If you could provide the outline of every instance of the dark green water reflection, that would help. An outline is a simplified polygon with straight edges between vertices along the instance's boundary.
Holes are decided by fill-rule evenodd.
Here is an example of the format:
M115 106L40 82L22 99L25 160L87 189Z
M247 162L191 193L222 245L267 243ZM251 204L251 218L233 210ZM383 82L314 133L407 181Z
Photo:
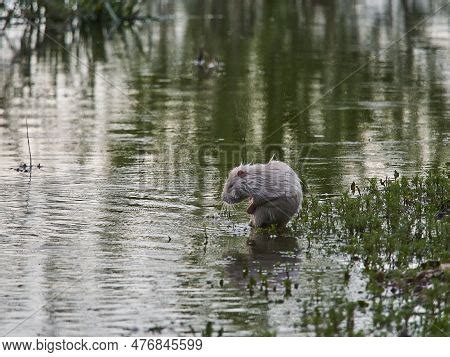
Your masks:
M143 22L113 31L100 27L69 30L61 24L31 30L21 23L11 27L0 38L0 286L0 335L141 335L161 330L162 334L199 334L209 320L226 335L248 335L275 332L279 335L294 335L303 297L325 297L335 290L355 299L365 296L365 280L357 270L345 290L336 276L342 276L348 258L317 245L305 253L306 242L290 241L268 246L246 244L249 232L243 206L229 218L220 214L219 194L228 170L242 161L266 161L274 154L298 170L311 191L320 194L336 194L367 177L414 173L449 161L450 75L449 11L447 7L393 44L417 23L435 12L444 2L340 1L150 1L146 10L162 19L158 22ZM271 284L279 287L268 300L261 292L249 296L247 271L256 275L258 270L271 271ZM26 176L9 169L28 159L25 122L28 117L33 157L44 169L35 171L30 185ZM220 68L209 73L192 64L201 47L220 59ZM282 283L287 270L298 287L284 303ZM369 328L364 317L357 320L357 328Z

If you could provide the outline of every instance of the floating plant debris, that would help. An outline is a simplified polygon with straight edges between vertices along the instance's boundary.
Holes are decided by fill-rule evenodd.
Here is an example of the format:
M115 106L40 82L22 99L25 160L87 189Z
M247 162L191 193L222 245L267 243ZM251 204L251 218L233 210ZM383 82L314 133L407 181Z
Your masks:
M25 163L23 163L18 166L19 167L14 168L10 168L10 170L13 170L17 172L28 173L32 170L35 169L39 169L39 170L43 169L43 167L40 163L37 165L28 165Z

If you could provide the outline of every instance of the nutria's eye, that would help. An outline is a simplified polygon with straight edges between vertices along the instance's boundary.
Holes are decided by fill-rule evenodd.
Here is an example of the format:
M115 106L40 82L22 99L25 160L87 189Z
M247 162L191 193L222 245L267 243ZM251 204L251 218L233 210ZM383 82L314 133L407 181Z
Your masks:
M234 185L235 184L230 184L228 188L229 190L232 189L232 188Z

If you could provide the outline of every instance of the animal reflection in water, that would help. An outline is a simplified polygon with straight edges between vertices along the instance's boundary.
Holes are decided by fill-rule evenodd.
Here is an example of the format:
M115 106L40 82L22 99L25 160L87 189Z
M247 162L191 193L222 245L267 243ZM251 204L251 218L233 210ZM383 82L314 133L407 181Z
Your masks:
M294 282L298 276L299 249L297 239L293 237L285 236L271 237L267 231L259 231L252 229L250 236L247 242L248 254L238 253L231 253L230 255L233 259L226 269L227 277L233 285L248 288L248 284L252 277L257 280L254 289L273 289L274 286L278 289L283 287L287 278ZM261 287L261 275L266 275L268 287Z

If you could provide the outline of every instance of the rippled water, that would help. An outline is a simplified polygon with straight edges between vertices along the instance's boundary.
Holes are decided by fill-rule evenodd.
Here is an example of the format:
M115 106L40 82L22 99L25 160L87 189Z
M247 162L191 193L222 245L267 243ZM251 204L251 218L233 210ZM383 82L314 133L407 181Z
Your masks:
M328 245L309 248L304 241L256 239L255 246L246 243L251 234L243 205L230 216L221 214L220 191L228 170L242 161L266 161L274 154L297 169L311 192L332 196L366 177L391 175L397 169L404 176L449 161L450 83L449 7L444 9L392 46L402 35L445 3L372 1L328 3L324 2L215 1L149 2L148 11L161 17L160 22L145 22L115 31L97 28L72 33L46 26L31 35L34 51L20 51L24 25L17 24L0 37L0 258L0 335L88 335L199 334L209 320L226 335L259 335L273 330L279 335L298 335L296 324L303 299L341 290L349 296L364 296L364 279L357 270L345 290L340 282L348 258L339 254L331 237ZM247 289L248 277L261 271L271 273L270 284L278 289L267 298L257 289L252 297ZM208 73L192 65L201 46L220 59L219 70ZM28 120L33 162L43 165L29 176L12 170L28 159L25 119ZM290 299L283 296L283 280L288 272L297 286ZM327 91L342 82L334 91Z

